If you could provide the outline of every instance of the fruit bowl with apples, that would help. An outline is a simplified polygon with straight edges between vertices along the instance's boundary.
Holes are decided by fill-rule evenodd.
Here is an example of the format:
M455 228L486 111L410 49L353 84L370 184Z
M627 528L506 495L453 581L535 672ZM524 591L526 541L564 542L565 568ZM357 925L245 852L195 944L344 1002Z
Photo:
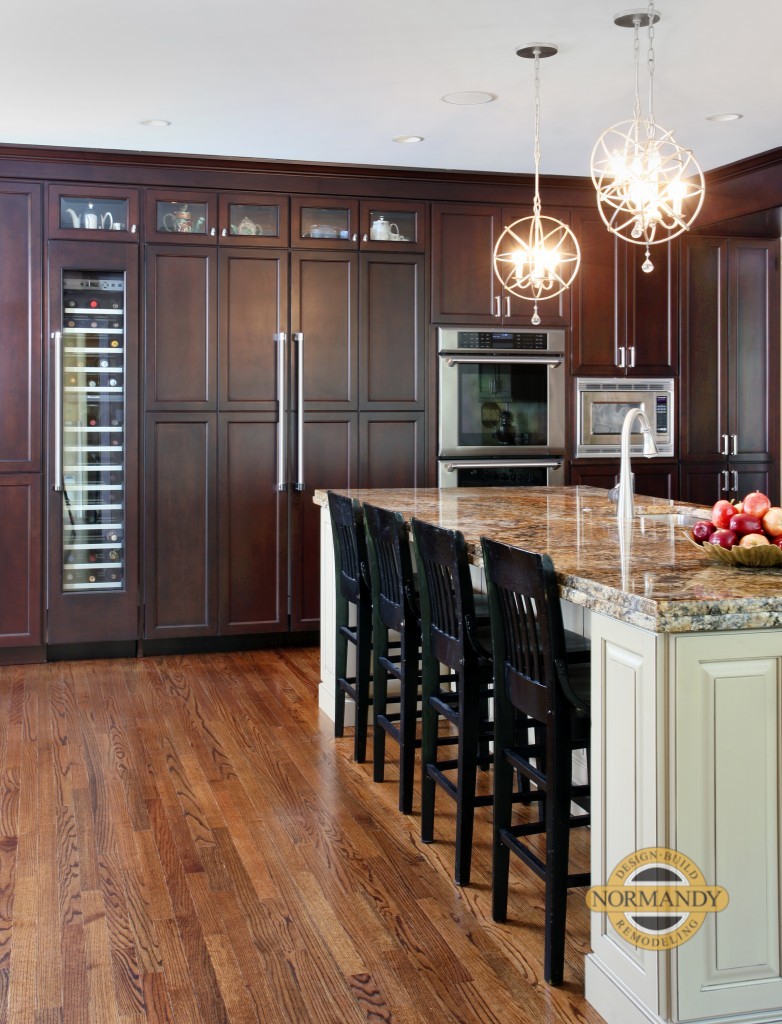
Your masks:
M712 507L710 519L699 520L685 535L709 560L722 564L744 568L770 568L782 566L782 507L772 505L770 500L763 492L753 491L738 503L720 499Z

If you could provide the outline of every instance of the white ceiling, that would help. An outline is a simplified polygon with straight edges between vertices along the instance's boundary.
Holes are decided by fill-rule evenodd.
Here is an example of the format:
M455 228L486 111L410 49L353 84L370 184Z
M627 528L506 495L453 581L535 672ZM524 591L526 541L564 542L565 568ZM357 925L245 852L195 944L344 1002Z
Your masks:
M3 6L4 53L0 68L0 142L360 164L512 172L532 170L533 63L516 57L516 48L536 41L556 44L560 54L542 63L541 173L585 175L594 142L604 127L631 118L633 97L632 31L614 26L618 0L293 0L61 0L6 0ZM658 123L674 131L679 144L692 149L705 170L782 145L782 64L778 54L782 31L781 0L663 0L656 35L655 113ZM495 93L497 101L480 107L443 104L442 95L466 89ZM725 125L706 121L706 114L738 110L745 118ZM401 133L425 136L419 145L399 145L390 140ZM139 120L164 117L173 123L167 128L144 128Z

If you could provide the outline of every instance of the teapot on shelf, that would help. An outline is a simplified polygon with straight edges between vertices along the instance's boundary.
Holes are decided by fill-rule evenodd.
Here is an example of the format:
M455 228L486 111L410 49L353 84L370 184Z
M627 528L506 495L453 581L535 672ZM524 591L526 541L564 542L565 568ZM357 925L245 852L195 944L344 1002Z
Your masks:
M69 215L71 219L72 225L75 228L79 228L81 225L81 219L79 214L75 212L72 208L68 208L63 215L64 220L65 215Z
M246 215L237 225L232 224L231 229L233 234L244 235L252 235L259 236L263 234L262 226L253 221Z

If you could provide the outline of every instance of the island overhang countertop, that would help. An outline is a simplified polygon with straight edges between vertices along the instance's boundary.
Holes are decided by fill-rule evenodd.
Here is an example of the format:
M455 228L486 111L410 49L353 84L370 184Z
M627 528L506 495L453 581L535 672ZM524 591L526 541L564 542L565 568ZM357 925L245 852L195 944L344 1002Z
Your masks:
M604 489L585 486L568 487L403 489L345 489L338 492L399 512L408 520L413 517L463 532L473 564L481 565L480 538L481 534L512 545L548 554L554 563L562 599L656 633L673 633L782 627L782 570L735 568L712 564L686 539L683 525L646 518L664 512L698 512L697 506L636 495L636 518L621 525ZM327 492L319 489L313 500L324 506Z

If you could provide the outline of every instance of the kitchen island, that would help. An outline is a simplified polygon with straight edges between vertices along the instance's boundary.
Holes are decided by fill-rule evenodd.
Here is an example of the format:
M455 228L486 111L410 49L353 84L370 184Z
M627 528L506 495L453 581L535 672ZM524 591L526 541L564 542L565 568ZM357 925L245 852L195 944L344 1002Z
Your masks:
M696 863L709 883L726 887L731 901L723 912L708 915L700 931L686 943L662 953L627 944L601 914L592 915L591 951L586 964L586 997L610 1024L674 1021L770 1022L782 1020L782 934L780 908L780 865L782 617L782 577L779 570L746 570L713 565L684 538L684 528L671 514L693 510L655 499L636 498L636 519L620 525L604 490L588 487L348 491L356 498L464 532L472 562L480 571L480 535L550 554L569 616L582 610L584 629L592 636L592 885L602 885L622 858L643 847L674 848ZM323 506L323 653L321 707L333 714L333 682L328 679L333 596L333 564L325 491L314 498Z

